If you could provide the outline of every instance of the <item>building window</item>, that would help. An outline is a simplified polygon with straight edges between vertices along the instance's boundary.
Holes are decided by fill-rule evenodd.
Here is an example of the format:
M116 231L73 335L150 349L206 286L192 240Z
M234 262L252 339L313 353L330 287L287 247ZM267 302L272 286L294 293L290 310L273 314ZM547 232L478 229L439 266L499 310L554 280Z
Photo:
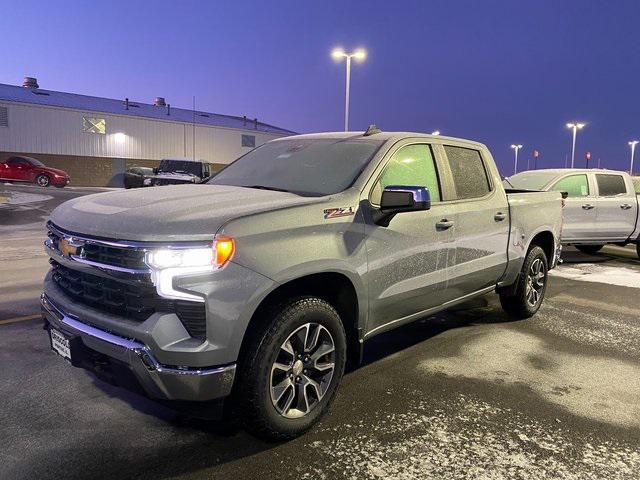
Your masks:
M7 127L9 126L8 119L8 109L9 108L0 106L0 127Z
M255 136L253 135L242 135L241 142L242 147L246 147L255 148L256 144L255 143Z
M106 121L102 118L83 117L83 132L89 133L106 134Z

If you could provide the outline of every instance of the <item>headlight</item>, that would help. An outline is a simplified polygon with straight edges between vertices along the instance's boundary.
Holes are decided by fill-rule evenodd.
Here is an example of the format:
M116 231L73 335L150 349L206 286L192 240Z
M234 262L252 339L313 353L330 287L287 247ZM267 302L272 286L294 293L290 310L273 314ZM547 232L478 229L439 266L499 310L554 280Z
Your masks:
M149 266L158 269L162 269L176 267L211 267L214 263L214 248L196 248L194 249L161 249L148 252L146 260Z
M231 259L235 250L234 240L230 238L217 238L210 247L186 248L164 248L148 251L145 257L146 262L152 270L151 275L158 294L166 298L192 300L201 302L205 300L201 297L174 289L173 282L175 277L201 274L211 272L223 266Z

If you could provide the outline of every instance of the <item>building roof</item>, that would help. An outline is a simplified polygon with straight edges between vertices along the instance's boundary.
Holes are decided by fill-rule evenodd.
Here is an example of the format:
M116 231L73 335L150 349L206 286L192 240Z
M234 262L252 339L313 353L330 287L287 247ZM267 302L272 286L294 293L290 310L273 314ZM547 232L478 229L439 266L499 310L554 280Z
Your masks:
M128 111L125 99L113 99L47 90L38 88L28 88L0 83L0 101L5 101L48 106L75 109L90 112L124 115L135 117L149 118L189 123L194 123L194 110L148 104L130 100ZM199 125L215 126L289 135L296 132L261 122L257 122L257 129L253 119L207 112L195 111L195 123Z

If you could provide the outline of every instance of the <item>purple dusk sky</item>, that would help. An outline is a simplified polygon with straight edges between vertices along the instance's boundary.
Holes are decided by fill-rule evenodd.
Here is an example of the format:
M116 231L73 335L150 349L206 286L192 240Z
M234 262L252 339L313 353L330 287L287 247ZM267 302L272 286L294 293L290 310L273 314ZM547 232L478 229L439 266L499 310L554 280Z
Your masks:
M359 130L374 122L383 129L441 133L483 141L491 148L504 175L513 173L512 143L522 143L521 167L535 148L541 151L540 167L562 167L572 141L564 123L577 119L589 125L578 134L577 165L582 166L586 149L607 168L629 168L629 140L640 137L640 4L637 0L435 1L364 1L358 2L250 1L221 2L197 1L19 2L1 1L0 83L19 84L25 75L38 77L41 88L148 102L162 95L173 105L190 108L195 94L198 110L244 115L300 132L341 130L343 120L344 64L334 64L329 53L334 46L365 47L370 55L364 63L352 66L351 129Z

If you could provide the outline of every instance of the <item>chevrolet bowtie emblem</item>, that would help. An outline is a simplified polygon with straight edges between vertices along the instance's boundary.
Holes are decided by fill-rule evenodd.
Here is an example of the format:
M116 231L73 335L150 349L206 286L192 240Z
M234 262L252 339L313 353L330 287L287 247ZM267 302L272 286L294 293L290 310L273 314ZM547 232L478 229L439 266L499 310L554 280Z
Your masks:
M78 245L72 243L72 239L64 238L60 239L59 248L63 256L69 257L78 253Z

